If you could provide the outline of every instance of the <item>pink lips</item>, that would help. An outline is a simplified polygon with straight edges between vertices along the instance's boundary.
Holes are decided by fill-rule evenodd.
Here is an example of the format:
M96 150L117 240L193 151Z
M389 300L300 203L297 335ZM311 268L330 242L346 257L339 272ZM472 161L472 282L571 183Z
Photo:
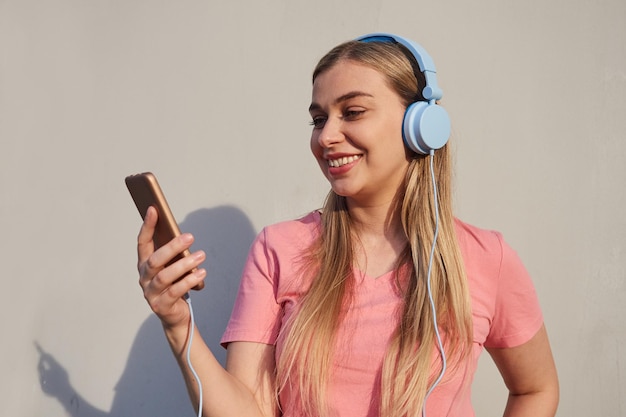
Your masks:
M360 154L358 157L354 158L354 156L348 156L347 158L352 157L352 161L345 163L339 166L333 166L329 163L328 167L328 171L330 175L334 176L338 176L342 175L346 173L350 170L361 160ZM337 155L332 155L334 156L326 158L329 160L337 160L343 158Z

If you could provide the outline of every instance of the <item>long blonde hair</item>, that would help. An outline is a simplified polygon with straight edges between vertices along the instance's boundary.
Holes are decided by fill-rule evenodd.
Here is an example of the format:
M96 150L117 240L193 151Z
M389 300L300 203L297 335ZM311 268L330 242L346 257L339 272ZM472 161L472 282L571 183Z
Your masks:
M291 316L280 336L283 346L277 365L278 389L290 388L297 395L304 413L309 417L328 416L326 394L340 314L350 304L354 280L352 271L354 245L351 219L344 198L331 190L324 205L320 236L307 253L307 272L311 277L311 285L303 296L298 311ZM433 351L436 347L436 339L426 285L427 270L434 233L435 209L428 157L412 154L404 184L397 197L396 205L408 243L397 264L396 281L403 294L403 304L396 329L384 358L381 379L380 415L384 417L402 417L419 415L427 392L440 370L432 368ZM456 237L451 200L451 161L449 145L435 152L433 163L438 189L440 225L431 274L432 294L444 339L445 352L451 367L459 366L469 355L472 339L471 310L463 262ZM392 43L351 41L337 46L321 59L313 74L313 80L341 60L351 60L377 70L386 76L390 87L397 92L406 105L421 98L423 83L415 61L403 47Z

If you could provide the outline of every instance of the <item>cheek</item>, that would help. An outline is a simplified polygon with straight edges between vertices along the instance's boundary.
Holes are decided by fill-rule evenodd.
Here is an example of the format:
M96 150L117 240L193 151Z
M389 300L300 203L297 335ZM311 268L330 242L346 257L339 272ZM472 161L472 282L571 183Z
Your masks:
M311 136L310 143L310 149L320 168L325 177L327 174L327 163L323 156L324 151L318 140L317 136L314 131Z
M323 155L323 150L319 143L317 136L314 131L311 135L310 141L309 146L310 144L310 149L315 158L318 159L322 157Z
M406 154L405 153L408 149L404 143L402 132L403 122L403 117L388 124L386 132L390 132L389 138L390 140L388 144L390 151Z

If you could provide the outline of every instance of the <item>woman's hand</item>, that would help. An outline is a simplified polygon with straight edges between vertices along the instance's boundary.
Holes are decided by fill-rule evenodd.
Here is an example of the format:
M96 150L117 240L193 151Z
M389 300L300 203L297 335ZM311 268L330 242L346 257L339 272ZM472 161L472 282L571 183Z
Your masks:
M155 207L150 207L147 211L144 222L139 232L137 249L138 259L139 283L143 290L144 296L153 311L160 319L166 329L181 326L187 327L189 323L189 310L183 297L188 291L202 281L206 275L206 270L202 268L190 272L205 260L205 255L204 251L198 251L171 264L167 265L176 255L191 247L194 239L191 234L185 233L173 239L168 243L155 251L154 248L153 237L158 216Z

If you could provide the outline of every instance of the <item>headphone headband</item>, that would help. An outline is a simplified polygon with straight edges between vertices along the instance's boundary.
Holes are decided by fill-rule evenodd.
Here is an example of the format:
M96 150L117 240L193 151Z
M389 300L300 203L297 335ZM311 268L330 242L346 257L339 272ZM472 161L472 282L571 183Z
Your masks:
M396 35L380 32L382 33L374 33L362 36L355 40L365 42L380 42L397 43L402 45L409 50L416 60L421 71L424 75L426 81L426 85L422 93L423 97L427 100L437 100L441 99L443 95L443 91L438 87L436 77L436 68L433 60L424 48L418 44L408 39Z
M437 105L436 100L442 99L443 93L437 83L435 66L433 60L423 47L418 44L400 36L387 33L373 33L356 38L356 41L365 42L378 42L397 43L402 45L413 55L425 80L426 85L422 91L422 95L426 101L417 101L408 106L404 116L402 131L404 141L409 148L418 153L427 155L444 146L449 138L451 129L448 114L441 106Z

